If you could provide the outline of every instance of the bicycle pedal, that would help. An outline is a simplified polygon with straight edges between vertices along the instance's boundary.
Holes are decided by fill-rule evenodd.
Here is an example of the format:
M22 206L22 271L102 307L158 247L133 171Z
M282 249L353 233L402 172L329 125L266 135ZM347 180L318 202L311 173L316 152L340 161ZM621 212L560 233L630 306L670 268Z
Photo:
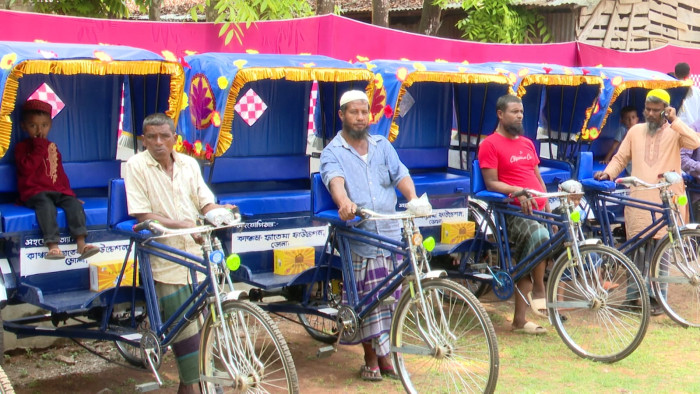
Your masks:
M380 305L385 306L390 306L396 303L396 298L392 296L389 296L381 300Z
M138 392L147 392L154 391L160 389L160 387L157 382L145 382L147 383L143 383L135 385L135 391Z
M337 348L334 346L324 346L326 347L319 348L317 352L317 358L324 358L328 357L337 351Z
M481 273L476 273L471 275L476 279L485 280L493 280L493 276L491 274Z

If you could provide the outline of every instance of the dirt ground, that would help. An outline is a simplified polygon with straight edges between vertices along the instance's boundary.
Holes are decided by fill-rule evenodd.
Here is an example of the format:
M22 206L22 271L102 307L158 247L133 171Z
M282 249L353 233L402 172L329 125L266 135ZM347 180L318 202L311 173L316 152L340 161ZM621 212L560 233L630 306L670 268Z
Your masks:
M99 355L95 355L68 340L45 349L15 350L5 355L4 368L17 393L130 393L139 392L136 386L156 382L151 373L143 369L128 366L110 342L85 341L84 345ZM400 393L404 391L400 381L386 379L377 383L360 381L358 371L363 362L361 346L341 346L335 354L323 359L316 359L316 351L324 345L312 339L302 327L278 316L273 316L287 341L294 360L302 392L315 394L332 392L349 393ZM482 303L491 316L499 342L515 334L510 331L510 320L513 308L513 299L504 302L496 300L492 292L482 298ZM159 371L164 381L164 387L149 392L158 393L175 393L178 379L172 352L168 352ZM661 315L652 325L662 323L670 319Z
M44 349L14 350L6 354L3 366L17 393L129 393L140 392L136 386L156 382L151 373L143 369L128 366L110 342L82 341L84 345L98 355L91 352L69 340L62 340L60 344ZM303 393L352 392L369 392L380 388L384 393L403 392L400 381L386 380L377 384L360 381L358 372L362 363L362 349L358 346L341 346L336 354L320 360L316 358L317 349L324 345L312 339L302 327L280 317L274 317L290 347ZM175 393L177 386L178 378L172 352L167 352L159 372L164 382L164 387L150 392L155 393Z

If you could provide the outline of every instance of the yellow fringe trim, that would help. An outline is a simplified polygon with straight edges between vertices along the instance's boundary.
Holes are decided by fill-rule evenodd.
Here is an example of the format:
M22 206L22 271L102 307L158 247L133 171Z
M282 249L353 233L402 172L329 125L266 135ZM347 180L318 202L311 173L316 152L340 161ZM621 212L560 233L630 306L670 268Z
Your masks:
M475 74L463 72L458 73L454 73L430 71L418 71L409 74L403 82L400 88L396 103L388 137L389 142L394 142L399 133L399 127L396 123L396 120L399 115L399 104L410 86L414 83L419 82L436 82L464 84L493 83L507 85L509 86L508 93L514 94L510 81L506 76L499 74Z
M526 92L526 87L534 84L549 85L557 85L576 86L584 84L593 85L599 85L600 90L602 91L604 85L604 81L602 77L593 75L562 75L540 74L532 74L524 77L518 87L517 95L522 98ZM579 137L586 129L593 110L598 102L598 98L585 110L585 117L582 128L579 132Z
M142 75L161 74L170 75L170 95L168 101L168 109L165 113L177 123L182 95L184 91L184 70L179 63L152 60L140 61L114 61L106 62L95 59L57 60L26 60L16 65L8 75L0 108L0 157L3 157L9 148L12 125L10 114L14 111L19 79L25 75L40 74L75 75L81 74L100 75Z
M609 116L612 112L613 108L612 107L624 90L636 87L650 89L667 89L687 86L689 87L693 85L692 81L688 80L683 81L679 80L675 81L665 80L640 80L638 81L624 81L615 88L605 115L601 123L600 130L601 132L605 125Z
M374 86L372 82L374 78L373 73L366 69L346 69L310 68L244 68L237 72L228 94L214 157L222 156L230 148L233 138L231 131L235 112L234 108L238 94L246 83L266 79L274 80L283 79L294 81L344 82L351 81L364 81L368 82L366 90L368 97L372 97Z
M549 85L556 85L577 86L583 84L598 85L602 88L604 83L602 78L598 76L588 75L563 75L541 74L533 74L524 76L519 85L517 95L522 98L526 92L526 87L534 84Z

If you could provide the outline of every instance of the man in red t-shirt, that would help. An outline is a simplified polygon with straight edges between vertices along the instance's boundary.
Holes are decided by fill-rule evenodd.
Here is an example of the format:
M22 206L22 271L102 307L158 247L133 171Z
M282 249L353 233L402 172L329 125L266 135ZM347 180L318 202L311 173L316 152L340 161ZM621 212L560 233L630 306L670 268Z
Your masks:
M44 242L49 250L44 258L56 260L66 258L58 246L60 239L56 207L60 207L65 211L70 233L75 238L80 259L85 259L99 252L99 247L86 244L85 239L87 234L85 214L82 205L71 188L63 167L60 153L55 144L47 139L52 123L51 113L52 109L51 104L38 100L29 100L22 106L21 127L29 137L16 144L14 152L17 171L18 188L21 203L35 210L37 221L44 237Z
M497 114L499 123L494 133L483 140L479 147L478 158L487 190L508 195L527 189L542 191L546 190L539 171L539 158L532 141L523 136L523 103L518 97L511 95L504 95L497 100ZM546 317L546 308L544 278L546 262L541 262L531 272L532 279L525 277L516 283L520 292L516 292L513 330L529 334L542 334L547 332L544 328L526 319L528 303L531 310L540 317ZM518 261L529 254L549 239L549 233L545 226L535 220L506 215L508 238L515 244L515 249L511 249L514 258ZM523 213L530 215L535 210L549 210L549 204L546 198L531 199L523 195L514 199L513 204L520 206ZM522 296L527 295L528 301Z

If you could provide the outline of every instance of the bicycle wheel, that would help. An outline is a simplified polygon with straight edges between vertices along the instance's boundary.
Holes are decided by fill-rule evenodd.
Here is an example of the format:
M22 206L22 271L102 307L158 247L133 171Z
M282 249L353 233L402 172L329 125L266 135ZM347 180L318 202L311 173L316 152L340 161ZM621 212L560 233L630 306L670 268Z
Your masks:
M674 244L668 236L662 240L654 254L650 266L650 281L653 292L657 300L671 319L685 327L700 327L700 262L698 256L700 249L700 230L685 229L681 231L680 238Z
M298 317L301 323L312 338L323 343L330 344L336 343L338 335L338 328L336 320L313 314L299 313ZM326 307L329 308L337 308L341 301L341 286L339 280L333 280L329 282L318 282L314 284L315 296L307 303L308 307L317 309Z
M299 385L294 363L286 342L279 329L270 317L259 307L247 301L230 300L222 303L223 317L209 315L202 331L200 354L200 369L202 393L252 392L284 392L299 393ZM225 340L227 335L224 328L228 328L229 341ZM228 371L236 375L232 377Z
M547 292L550 320L565 343L572 351L581 357L609 363L623 359L630 354L639 346L645 335L649 321L649 301L647 291L639 272L630 260L622 253L612 248L601 245L584 245L580 247L581 262L570 259L565 251L556 261L549 276Z
M0 394L14 394L15 392L12 386L11 382L9 378L2 367L0 367Z
M444 279L422 280L422 294L425 300L425 305L421 304L417 293L405 287L392 321L390 339L392 347L392 357L405 390L410 393L441 391L461 393L468 392L493 392L498 378L499 360L496 335L489 317L476 297L459 284Z
M334 344L337 340L338 334L337 321L322 316L311 314L299 313L298 317L308 334L317 341L328 344Z
M116 324L110 326L110 329L115 331L124 330L124 332L135 330L143 332L151 328L150 326L145 308L145 304L139 304L135 309L135 315L133 319L131 317L131 311L129 305L121 312L113 312L113 319ZM138 367L147 368L141 356L140 345L133 345L127 342L115 340L114 344L119 354L131 365Z

